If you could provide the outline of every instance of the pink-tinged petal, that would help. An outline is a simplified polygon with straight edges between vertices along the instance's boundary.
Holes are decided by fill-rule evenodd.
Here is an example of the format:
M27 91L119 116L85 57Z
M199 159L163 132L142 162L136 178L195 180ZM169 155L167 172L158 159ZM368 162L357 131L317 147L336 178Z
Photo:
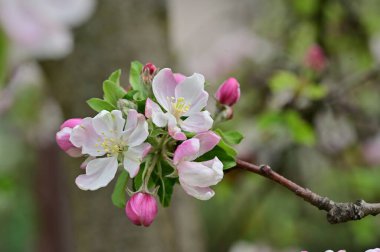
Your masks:
M173 159L173 163L176 165L181 162L184 161L189 161L193 160L198 157L198 154L200 146L200 141L197 139L194 138L187 140L182 143L176 148Z
M63 151L67 151L69 149L73 147L75 147L70 141L70 136L72 132L72 129L67 127L63 128L60 131L56 133L56 141L58 145Z
M117 171L118 167L117 157L108 157L106 158L98 158L93 160L89 162L86 168L86 174L78 176L76 179L76 183L79 188L83 190L96 190L107 185L114 178Z
M92 123L92 118L87 117L83 119L80 125L77 125L72 131L70 138L71 143L75 146L82 149L82 154L87 154L91 156L101 156L105 154L104 149L99 145L102 140L102 136L98 135L94 129Z
M165 127L167 124L167 118L157 103L153 102L152 100L148 98L146 102L145 111L145 116L148 118L152 118L153 123L157 126L160 127Z
M61 130L66 127L71 128L73 128L78 125L82 122L82 118L71 118L73 119L69 119L65 121L65 122L61 124L60 128Z
M201 112L193 113L193 114L183 121L182 121L180 125L182 129L186 131L198 133L207 131L212 127L213 121L208 111L203 111Z
M96 132L100 135L101 135L112 138L119 138L123 131L125 120L122 116L122 112L119 110L114 110L110 112L108 111L103 110L97 115L93 118L93 126Z
M175 89L175 98L183 97L186 104L190 104L190 109L183 115L187 116L193 114L191 113L199 112L202 108L206 106L207 104L208 95L206 91L204 91L204 84L205 80L203 75L196 73L195 72L192 76L188 77L180 83L179 83Z
M175 73L173 74L175 79L175 80L177 83L177 84L181 82L186 79L186 76L180 73Z
M205 153L213 149L219 142L221 138L218 135L211 131L207 131L207 132L197 134L194 138L195 138L199 139L200 143L200 147L198 155L201 156Z
M215 193L211 188L207 187L205 187L191 186L180 180L180 183L185 192L191 196L200 200L208 200L214 196L215 194Z
M177 83L172 72L170 68L167 68L160 70L154 78L152 83L152 87L154 95L160 105L167 111L169 111L170 107L170 101L171 97L175 97L175 88L177 85Z
M74 147L71 148L66 151L66 152L69 156L74 157L81 157L82 155L81 149Z
M151 149L151 145L148 143L144 143L140 145L135 147L131 147L125 152L124 153L124 162L123 160L124 169L129 173L131 178L135 177L138 173L140 166L141 163L144 157L148 154Z
M136 225L143 225L147 227L153 222L158 212L157 203L153 195L147 193L139 192L134 194L127 203L125 209L127 217Z
M125 128L125 131L132 131L136 128L138 121L138 113L137 111L133 109L129 109L128 112Z
M216 156L215 159L204 162L194 162L184 161L180 162L177 166L179 178L184 182L189 185L194 186L205 187L215 185L221 181L223 177L223 165Z
M148 129L148 125L143 114L138 114L137 117L137 123L135 128L131 128L124 132L122 137L125 142L126 140L127 145L130 147L136 146L142 144L147 138L149 134Z
M82 162L82 164L80 166L81 169L86 169L87 166L89 162L95 159L95 157L89 156Z
M167 113L166 116L168 120L168 131L170 136L171 136L176 140L182 141L187 139L186 135L185 135L177 125L177 121L175 117L169 113Z

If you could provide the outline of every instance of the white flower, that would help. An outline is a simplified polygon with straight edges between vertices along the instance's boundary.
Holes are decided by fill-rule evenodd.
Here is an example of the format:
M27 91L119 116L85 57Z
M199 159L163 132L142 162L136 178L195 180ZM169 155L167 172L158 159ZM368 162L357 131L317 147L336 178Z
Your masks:
M128 113L127 122L122 116L122 112L118 110L110 112L106 111L102 111L93 118L84 118L80 124L74 128L71 134L70 140L73 145L82 149L82 154L87 154L96 158L88 162L86 169L86 173L77 177L76 183L80 189L87 190L94 190L106 186L114 177L118 169L119 161L121 161L124 167L129 173L131 177L135 177L139 171L139 167L144 157L149 151L151 147L149 143L144 143L148 135L148 125L144 116L131 109Z
M93 13L95 6L95 0L0 0L0 24L12 42L13 52L16 56L22 59L25 57L48 58L60 58L65 56L71 52L73 44L73 36L70 30L71 28L80 24L85 20Z
M185 141L178 146L174 154L173 161L174 165L176 165L178 171L179 181L184 190L190 195L201 200L207 200L214 196L214 191L208 186L215 185L221 181L223 177L223 165L217 157L211 160L202 162L194 162L192 161L214 148L220 140L219 136L212 132L208 131L197 135L193 138Z
M186 78L177 84L177 82L171 70L167 68L162 70L154 77L152 84L153 93L158 102L164 109L166 113L163 112L159 105L148 98L146 104L145 114L147 118L152 118L153 123L159 127L163 127L168 126L169 133L175 140L185 140L186 136L181 130L198 133L207 131L212 127L213 121L208 111L201 111L207 104L208 94L204 89L204 83L205 81L203 75L195 73L191 76Z

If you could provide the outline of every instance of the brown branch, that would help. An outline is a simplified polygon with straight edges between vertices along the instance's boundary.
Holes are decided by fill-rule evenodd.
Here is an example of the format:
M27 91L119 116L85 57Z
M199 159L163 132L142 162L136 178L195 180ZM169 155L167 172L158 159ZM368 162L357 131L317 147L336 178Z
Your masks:
M241 160L237 160L237 168L249 171L267 178L281 185L294 193L312 205L327 212L327 220L332 224L342 223L353 220L359 220L369 215L375 216L380 213L380 203L368 203L363 200L358 200L355 202L335 202L326 197L323 197L306 188L305 188L286 178L274 171L267 165L258 166Z

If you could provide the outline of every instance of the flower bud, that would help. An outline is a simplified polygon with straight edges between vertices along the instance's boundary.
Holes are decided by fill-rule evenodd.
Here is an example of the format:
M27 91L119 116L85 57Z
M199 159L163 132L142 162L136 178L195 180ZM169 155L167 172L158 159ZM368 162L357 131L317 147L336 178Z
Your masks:
M326 64L326 58L323 49L318 45L314 45L309 48L305 57L305 65L311 69L318 72L322 71L325 68Z
M239 100L240 96L240 87L239 83L236 79L231 77L226 80L218 89L215 95L216 98L221 104L231 106L233 105Z
M143 79L144 83L151 83L153 79L153 78L157 71L157 67L153 64L149 62L146 64L145 64L142 70L141 77L142 75L142 81Z
M125 211L127 216L130 220L132 222L136 225L142 225L148 227L154 220L157 214L158 210L157 204L156 200L153 195L146 193L142 192L138 192L133 195L129 200L126 205Z
M66 120L60 127L60 131L56 133L56 141L59 147L69 155L73 157L78 157L82 155L81 153L81 149L78 148L73 145L70 140L70 136L73 128L81 123L82 119L80 118L71 118L73 119Z

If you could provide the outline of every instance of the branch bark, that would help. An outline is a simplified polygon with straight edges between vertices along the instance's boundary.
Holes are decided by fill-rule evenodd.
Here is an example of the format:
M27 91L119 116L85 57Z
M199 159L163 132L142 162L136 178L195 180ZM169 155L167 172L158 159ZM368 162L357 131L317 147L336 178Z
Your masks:
M354 220L359 220L369 215L375 216L380 213L380 203L368 203L361 199L354 202L335 202L326 197L321 196L308 189L301 186L272 170L268 165L264 165L258 166L238 159L236 168L242 169L251 172L255 173L281 185L291 191L299 197L319 209L327 212L327 219L329 223L334 224L342 223Z

